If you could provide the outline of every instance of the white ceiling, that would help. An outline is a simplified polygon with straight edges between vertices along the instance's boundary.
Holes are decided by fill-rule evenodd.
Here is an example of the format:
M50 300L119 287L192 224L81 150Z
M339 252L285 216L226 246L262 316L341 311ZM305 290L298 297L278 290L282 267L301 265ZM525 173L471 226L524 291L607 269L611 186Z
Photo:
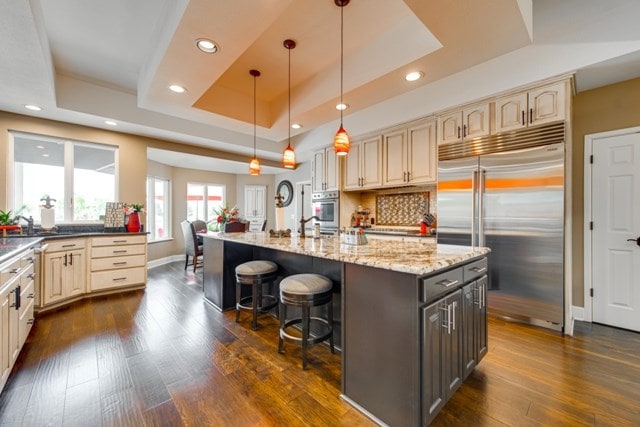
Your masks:
M244 159L253 152L253 80L248 71L254 67L263 73L257 80L257 153L267 166L265 173L282 172L277 166L290 132L299 160L308 159L310 152L331 142L340 116L334 107L340 96L340 9L330 0L113 0L106 2L79 0L0 0L0 110L160 138L226 152L225 160L191 159L198 167L245 174ZM640 76L640 0L352 0L344 11L344 101L351 106L344 114L344 125L353 136L430 114L435 111L557 75L576 72L576 90L581 91ZM291 52L291 121L304 124L302 130L288 130L288 51L281 43L289 37L298 44ZM220 43L220 51L214 55L201 54L195 47L195 39L206 36ZM149 158L169 164L177 157L160 150L149 150ZM402 79L409 70L423 70L425 78L412 84ZM187 93L179 95L166 90L173 82L187 87ZM23 104L37 104L45 108L40 112L26 111ZM119 122L115 129L104 124L106 118Z

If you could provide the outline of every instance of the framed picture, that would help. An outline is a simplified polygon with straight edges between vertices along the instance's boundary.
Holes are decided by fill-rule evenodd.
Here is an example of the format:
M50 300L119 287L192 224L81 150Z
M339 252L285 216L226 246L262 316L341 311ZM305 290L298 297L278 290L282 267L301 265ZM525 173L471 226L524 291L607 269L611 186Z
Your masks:
M124 210L125 202L106 202L105 213L104 225L105 231L125 231L125 215Z

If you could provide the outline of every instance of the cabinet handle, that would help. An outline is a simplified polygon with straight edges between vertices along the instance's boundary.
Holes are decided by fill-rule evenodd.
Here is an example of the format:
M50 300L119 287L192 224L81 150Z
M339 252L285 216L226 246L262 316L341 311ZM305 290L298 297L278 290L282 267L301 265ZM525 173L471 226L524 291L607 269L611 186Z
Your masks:
M472 267L474 268L470 268L470 270L479 273L483 273L487 271L487 268L485 267Z
M125 243L128 241L125 239L123 240L113 240L113 243Z
M465 125L467 124L463 125L463 137L464 139L467 135L467 125Z
M32 325L34 324L35 320L36 319L31 318L33 319L29 319L27 322L27 324Z
M20 297L21 291L21 287L18 285L14 290L13 292L15 293L15 303L14 305L16 310L20 310L19 309L21 306L21 301Z
M533 108L530 108L529 113L529 124L532 124L533 120Z
M407 171L407 182L410 182L410 171Z
M126 262L114 262L113 264L114 266L119 265L125 265L128 263Z
M115 282L118 281L122 281L127 279L127 277L118 277L120 278L115 278L111 280Z
M15 268L11 270L8 272L11 274L17 274L20 270L19 268Z
M67 254L65 254L64 257L64 264L62 265L67 266Z
M75 247L77 245L75 244L65 244L67 245L62 245L63 248L71 247Z
M73 259L74 255L73 254L69 254L69 265L72 266L73 264Z
M32 299L36 298L35 297L34 293L29 293L31 294L27 295L27 298Z
M444 279L444 280L437 282L436 285L447 287L453 286L459 283L459 281L458 280Z
M526 124L525 121L525 111L523 110L521 111L522 119L522 125L524 126Z
M33 279L31 280L35 279L35 273L31 273L27 275L28 280L29 279Z
M452 324L452 328L455 332L456 328L456 317L455 313L457 305L457 301L453 301L451 305L452 307L452 320L451 318Z
M128 251L126 250L114 250L113 253L125 253Z
M440 308L445 312L446 312L446 319L442 327L447 329L447 334L449 334L450 336L451 330L451 304L447 305L446 304L446 308L444 307Z
M461 137L461 128L459 125L457 128L457 138L460 139Z

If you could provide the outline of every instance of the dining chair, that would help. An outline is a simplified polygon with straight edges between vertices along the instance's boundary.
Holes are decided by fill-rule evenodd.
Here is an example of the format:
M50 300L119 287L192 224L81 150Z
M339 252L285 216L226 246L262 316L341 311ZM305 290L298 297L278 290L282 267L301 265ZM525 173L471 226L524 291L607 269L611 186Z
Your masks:
M203 246L199 244L194 226L191 222L185 220L181 222L181 226L183 233L185 244L185 252L186 256L185 263L185 271L188 266L193 264L193 271L195 272L198 265L198 259L203 256ZM193 257L193 263L189 264L189 256ZM200 261L200 265L202 264Z
M207 232L207 224L206 222L202 220L197 219L192 221L192 224L195 230L197 238L198 244L201 245L203 244L203 238L201 234Z

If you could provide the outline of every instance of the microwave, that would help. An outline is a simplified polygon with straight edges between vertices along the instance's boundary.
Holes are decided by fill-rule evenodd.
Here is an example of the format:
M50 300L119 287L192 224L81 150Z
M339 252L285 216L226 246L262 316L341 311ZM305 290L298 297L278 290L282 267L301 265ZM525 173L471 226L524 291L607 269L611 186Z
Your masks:
M323 193L312 193L312 214L318 219L314 219L314 224L320 224L321 229L339 229L339 192L327 192Z

